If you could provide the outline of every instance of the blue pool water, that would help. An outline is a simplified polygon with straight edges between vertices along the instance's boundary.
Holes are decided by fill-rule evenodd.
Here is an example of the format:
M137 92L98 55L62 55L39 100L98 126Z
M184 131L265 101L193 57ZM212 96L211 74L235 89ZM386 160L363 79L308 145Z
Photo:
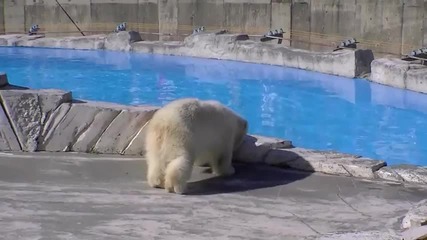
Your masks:
M174 99L184 97L198 97L204 99L216 99L227 105L248 119L250 133L291 139L297 146L323 150L327 149L362 155L367 157L386 160L390 165L404 163L427 165L427 95L410 92L379 85L358 79L354 80L300 70L273 66L214 60L104 51L85 51L53 49L12 48L0 47L0 71L7 72L11 84L26 86L32 88L55 88L73 91L74 98L105 101L134 105L143 104L162 105Z

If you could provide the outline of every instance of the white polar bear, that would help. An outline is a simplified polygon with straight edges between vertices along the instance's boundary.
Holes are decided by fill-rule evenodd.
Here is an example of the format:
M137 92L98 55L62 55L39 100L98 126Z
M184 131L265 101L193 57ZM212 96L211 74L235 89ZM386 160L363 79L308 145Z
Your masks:
M193 164L202 165L208 164L212 168L212 172L220 176L226 176L233 175L235 171L231 163L233 153L243 141L245 134L246 136L248 126L247 121L217 101L204 101L193 98L186 98L173 101L166 105L155 113L147 126L145 145L146 156L148 167L147 180L150 187L163 188L168 192L174 192L180 194L185 193L187 182L191 176Z

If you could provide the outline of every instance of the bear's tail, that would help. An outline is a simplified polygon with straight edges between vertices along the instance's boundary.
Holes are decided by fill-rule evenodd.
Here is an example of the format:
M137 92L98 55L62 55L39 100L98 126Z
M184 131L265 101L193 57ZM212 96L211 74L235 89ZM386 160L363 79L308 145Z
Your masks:
M182 195L185 191L187 182L191 176L193 166L193 162L189 158L184 156L180 156L168 163L165 173L165 189L169 192L174 192Z

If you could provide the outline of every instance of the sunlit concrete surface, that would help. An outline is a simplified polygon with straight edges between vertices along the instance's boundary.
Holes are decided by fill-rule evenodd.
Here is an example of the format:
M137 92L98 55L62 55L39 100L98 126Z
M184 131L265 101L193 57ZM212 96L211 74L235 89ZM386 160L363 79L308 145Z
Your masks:
M399 184L289 171L267 166L236 165L237 174L227 179L214 178L202 168L195 168L188 195L167 194L164 190L148 188L145 179L145 161L139 158L69 153L18 153L14 154L0 153L0 239L14 240L41 239L130 239L202 239L399 239L401 220L411 207L427 197L427 189L416 186Z

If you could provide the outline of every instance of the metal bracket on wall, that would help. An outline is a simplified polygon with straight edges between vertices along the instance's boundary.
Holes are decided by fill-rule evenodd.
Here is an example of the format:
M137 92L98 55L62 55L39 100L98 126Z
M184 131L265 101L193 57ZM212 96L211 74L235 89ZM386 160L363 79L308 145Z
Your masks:
M270 31L264 35L263 36L260 40L261 42L265 42L270 41L276 39L278 39L278 44L281 44L283 40L283 33L285 33L281 27L280 30L275 29L277 30Z
M412 51L409 54L402 58L402 60L407 61L415 61L419 60L420 61L422 65L427 65L426 60L427 62L427 48L421 48Z
M344 49L356 49L357 47L357 43L361 43L359 42L354 38L352 38L341 42L333 51L338 51Z

